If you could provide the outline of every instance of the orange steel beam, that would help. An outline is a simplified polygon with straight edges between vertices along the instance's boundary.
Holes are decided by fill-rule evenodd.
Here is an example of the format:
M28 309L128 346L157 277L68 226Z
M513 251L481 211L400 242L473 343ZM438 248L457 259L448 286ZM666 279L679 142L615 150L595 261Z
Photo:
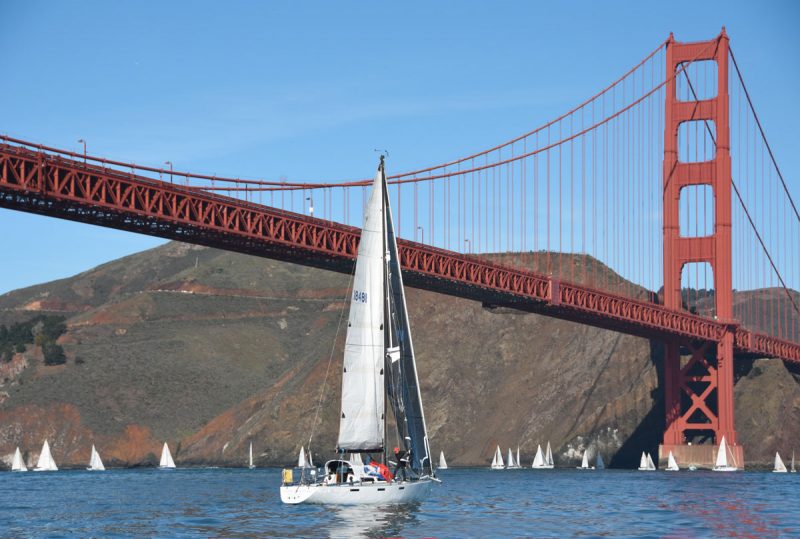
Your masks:
M360 231L356 228L165 182L13 145L0 144L0 207L88 223L349 273L356 257ZM731 328L728 324L651 303L632 299L528 271L515 269L480 259L405 240L398 241L405 282L411 286L499 305L503 305L647 338L694 340L717 343ZM736 352L752 355L764 354L800 363L800 345L736 328Z

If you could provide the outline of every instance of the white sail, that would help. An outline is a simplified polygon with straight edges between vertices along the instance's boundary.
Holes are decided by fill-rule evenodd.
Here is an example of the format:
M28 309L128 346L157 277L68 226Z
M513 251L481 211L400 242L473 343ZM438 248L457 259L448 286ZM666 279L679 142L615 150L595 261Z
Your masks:
M519 446L518 446L516 451L515 462L517 468L520 468L521 466L520 457Z
M676 460L673 455L672 451L671 450L668 455L668 464L666 470L669 471L679 471L679 468Z
M297 467L299 468L303 468L307 467L307 465L304 447L301 447L298 457L298 462Z
M27 468L22 457L19 447L17 447L13 458L12 465L12 471L18 471L22 472L27 471Z
M790 472L792 473L796 473L795 464L795 454L793 450L792 455Z
M253 461L253 451L252 442L250 442L249 447L249 460L248 467L251 469L255 468Z
M585 450L583 454L581 468L584 469L589 469L588 458L588 451Z
M656 467L650 453L648 453L647 456L647 469L650 471L656 470Z
M504 463L501 451L498 444L496 449L492 463L492 469L501 469L505 468L505 463Z
M507 454L507 460L506 458L508 468L512 468L516 467L511 449L509 447Z
M646 456L645 452L642 452L640 460L639 468L637 469L642 470L647 470L648 468L647 456Z
M596 460L596 468L597 470L601 470L605 469L605 464L601 454L598 452Z
M311 450L309 449L306 453L308 467L314 468L314 465Z
M91 454L88 470L97 471L104 471L105 467L94 445L92 445Z
M545 464L550 467L554 467L554 462L550 443L548 440L545 458Z
M441 469L447 469L448 467L443 451L440 451L439 465L438 468Z
M384 243L383 171L378 169L367 205L359 245L354 277L343 363L342 396L339 436L337 446L342 452L363 451L379 451L383 450L385 385L383 372L385 351L384 328L384 267L386 247Z
M159 467L161 468L168 469L176 468L176 466L166 441L163 446L162 451Z
M545 467L545 461L542 452L541 445L537 445L537 451L532 464L532 468L541 468Z
M773 472L780 473L786 473L787 469L780 456L778 452L776 452L774 464L774 468Z
M726 444L725 437L723 436L719 447L716 459L715 468L727 468L728 466Z
M35 471L57 471L58 469L51 454L49 444L47 440L45 440L36 466Z

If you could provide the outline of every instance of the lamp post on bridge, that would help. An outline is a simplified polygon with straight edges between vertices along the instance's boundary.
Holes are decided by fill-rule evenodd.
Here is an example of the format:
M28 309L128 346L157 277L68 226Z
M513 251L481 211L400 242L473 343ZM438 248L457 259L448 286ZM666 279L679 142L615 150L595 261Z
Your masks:
M417 226L417 229L421 231L421 243L425 244L424 239L424 228L421 226Z
M466 249L466 253L470 253L471 251L471 243L469 239L465 239Z
M85 139L80 139L76 142L83 144L83 146L84 164L88 163L87 162L87 147Z
M310 196L305 198L307 199L305 200L309 201L309 213L312 218L314 214L314 207L313 196Z
M168 161L167 160L164 164L169 166L170 170L170 182L173 183L173 166L172 162Z

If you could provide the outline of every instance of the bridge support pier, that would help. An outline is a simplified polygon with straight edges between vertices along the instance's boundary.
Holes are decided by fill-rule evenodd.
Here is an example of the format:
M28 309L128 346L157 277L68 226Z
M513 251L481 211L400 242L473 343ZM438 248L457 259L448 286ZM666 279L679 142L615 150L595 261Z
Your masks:
M670 36L666 51L666 68L664 162L664 223L664 306L673 309L684 309L682 294L682 272L685 265L691 263L708 263L713 271L714 293L714 315L717 320L729 323L722 339L715 343L672 341L666 343L663 378L666 422L663 442L659 451L659 460L665 461L671 450L681 466L713 467L717 448L723 436L731 448L737 467L744 467L742 447L738 445L734 423L733 380L733 351L734 339L732 273L730 124L729 119L728 66L729 49L728 38L724 30L715 40L696 43L678 43ZM682 236L680 228L680 197L683 187L708 185L715 195L713 234L706 236ZM717 96L701 100L678 100L676 80L679 76L689 78L686 66L694 61L715 61L717 66ZM710 132L715 131L715 150L713 159L701 162L681 162L678 152L678 134L681 123L702 121Z

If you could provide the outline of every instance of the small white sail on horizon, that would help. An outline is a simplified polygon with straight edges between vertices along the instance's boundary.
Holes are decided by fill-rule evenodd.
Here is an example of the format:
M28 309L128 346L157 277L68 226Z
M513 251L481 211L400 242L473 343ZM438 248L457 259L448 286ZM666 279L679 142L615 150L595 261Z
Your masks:
M596 461L596 469L599 470L604 470L605 468L605 464L603 459L602 456L598 450Z
M438 468L441 469L448 469L448 466L443 451L440 451L439 465Z
M162 452L160 460L159 469L172 469L176 468L176 466L168 446L167 442L165 442L162 448Z
M588 456L588 450L584 450L581 464L578 468L578 469L587 470L592 469L589 467Z
M775 456L773 473L787 473L788 471L780 456L778 452L776 452Z
M647 462L648 470L651 471L655 471L656 467L650 453L648 453L647 456Z
M49 444L47 440L45 440L38 460L37 465L34 471L58 471L58 468L55 463L50 450Z
M790 472L792 473L796 473L795 464L795 454L793 450L792 455Z
M516 458L515 456L516 463L516 467L521 469L520 452L519 444L516 451Z
M498 444L495 452L493 460L491 465L491 469L505 469L505 463L504 463L501 451Z
M17 447L13 458L11 471L16 472L23 472L28 471L21 454L19 447Z
M94 471L105 471L105 467L94 445L92 445L90 461L87 470Z
M540 443L537 447L537 451L534 458L532 465L532 469L543 469L547 467L545 461Z
M249 447L249 459L248 468L250 469L254 469L255 467L253 460L253 449L252 442L250 442Z
M554 462L550 443L548 440L547 445L545 459L545 467L550 468L554 468Z
M668 463L666 469L666 471L679 471L679 467L675 458L672 452L673 451L669 451L668 458Z
M509 469L515 469L520 468L519 462L515 461L514 456L510 448L508 449L507 460L507 464L506 468Z
M640 459L640 464L638 470L641 471L655 471L656 469L655 465L650 454L643 452Z
M712 469L712 471L722 471L724 472L737 471L735 460L731 466L728 461L728 449L725 438L723 435L719 446L715 465ZM732 452L731 455L733 457Z

